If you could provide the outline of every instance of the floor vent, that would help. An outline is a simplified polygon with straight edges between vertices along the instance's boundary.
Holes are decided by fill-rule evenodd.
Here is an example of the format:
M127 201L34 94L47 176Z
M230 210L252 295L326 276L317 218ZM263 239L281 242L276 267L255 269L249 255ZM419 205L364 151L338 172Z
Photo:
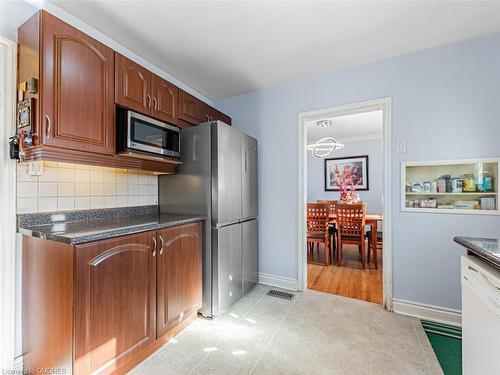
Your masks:
M284 299L290 301L294 298L295 295L291 293L289 293L272 289L267 292L268 297L269 296Z

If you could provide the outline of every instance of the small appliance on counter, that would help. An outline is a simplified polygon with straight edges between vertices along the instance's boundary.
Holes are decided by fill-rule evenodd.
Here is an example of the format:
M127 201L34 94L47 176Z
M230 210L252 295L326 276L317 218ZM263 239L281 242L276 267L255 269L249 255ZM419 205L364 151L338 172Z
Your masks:
M156 158L169 158L180 159L180 133L179 128L132 111L119 107L116 110L117 148L118 154L145 159Z

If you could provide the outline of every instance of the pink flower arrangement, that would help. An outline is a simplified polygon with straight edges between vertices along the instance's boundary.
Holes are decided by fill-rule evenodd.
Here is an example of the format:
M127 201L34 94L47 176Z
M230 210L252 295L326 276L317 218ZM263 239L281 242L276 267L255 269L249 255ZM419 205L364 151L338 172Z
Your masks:
M340 202L349 203L355 203L360 201L359 195L356 192L356 188L358 184L358 179L356 175L357 167L353 167L352 172L347 164L345 165L341 173L338 166L339 165L335 165L334 174L335 178L335 182L339 189L340 195Z

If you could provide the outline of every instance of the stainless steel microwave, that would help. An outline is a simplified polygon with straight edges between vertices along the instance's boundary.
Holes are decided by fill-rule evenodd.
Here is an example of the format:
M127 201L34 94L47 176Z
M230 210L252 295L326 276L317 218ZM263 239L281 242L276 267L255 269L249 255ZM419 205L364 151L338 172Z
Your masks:
M117 121L117 139L118 151L133 156L146 158L151 156L180 158L180 133L178 128L132 111L117 107L116 117Z

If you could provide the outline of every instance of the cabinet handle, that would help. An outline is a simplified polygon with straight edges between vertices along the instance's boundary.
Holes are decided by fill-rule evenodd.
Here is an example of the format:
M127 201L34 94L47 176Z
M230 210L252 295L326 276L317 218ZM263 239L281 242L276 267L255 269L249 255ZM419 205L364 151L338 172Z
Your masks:
M51 121L48 115L45 115L47 125L46 128L46 137L47 139L50 138L51 132Z
M153 105L154 111L157 111L158 106L157 105L157 101L156 97L153 96Z
M159 254L162 255L163 253L164 245L164 241L161 235L159 237L161 244L160 250Z
M152 255L153 255L153 258L156 254L157 243L155 237L152 237L153 243L154 243Z
M151 109L151 97L148 93L147 95L147 105L148 109Z

